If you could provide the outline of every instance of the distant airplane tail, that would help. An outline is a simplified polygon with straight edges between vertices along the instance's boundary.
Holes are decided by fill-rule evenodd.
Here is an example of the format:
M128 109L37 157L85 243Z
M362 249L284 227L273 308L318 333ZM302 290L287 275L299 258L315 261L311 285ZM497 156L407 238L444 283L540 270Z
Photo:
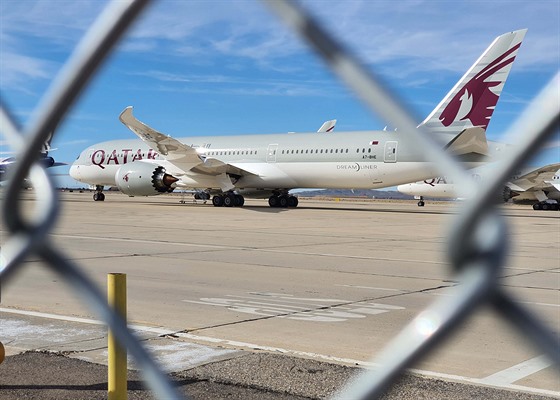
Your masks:
M336 119L332 120L331 120L324 122L317 132L320 133L328 133L333 132L337 121Z
M523 29L504 34L496 38L480 57L437 106L420 125L425 127L436 134L440 133L457 134L466 129L477 127L486 130L522 41L528 29Z
M556 171L556 172L552 178L553 179L547 182L548 183L549 183L558 191L560 191L560 169Z

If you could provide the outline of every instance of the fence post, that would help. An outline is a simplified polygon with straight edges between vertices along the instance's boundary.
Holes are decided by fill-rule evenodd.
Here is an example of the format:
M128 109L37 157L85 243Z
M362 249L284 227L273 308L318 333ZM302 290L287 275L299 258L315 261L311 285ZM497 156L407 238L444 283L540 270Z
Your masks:
M109 330L108 337L108 400L127 400L127 349L118 343L111 330ZM126 320L126 296L126 274L120 273L110 273L107 278L108 292L108 302L111 307Z

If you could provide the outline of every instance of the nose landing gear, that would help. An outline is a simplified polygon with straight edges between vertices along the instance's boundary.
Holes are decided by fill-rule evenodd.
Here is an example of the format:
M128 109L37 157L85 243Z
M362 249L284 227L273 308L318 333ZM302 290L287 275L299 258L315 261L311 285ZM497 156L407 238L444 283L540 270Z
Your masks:
M95 191L93 195L93 200L96 201L103 201L105 200L105 196L103 192L103 186L101 185L96 185Z

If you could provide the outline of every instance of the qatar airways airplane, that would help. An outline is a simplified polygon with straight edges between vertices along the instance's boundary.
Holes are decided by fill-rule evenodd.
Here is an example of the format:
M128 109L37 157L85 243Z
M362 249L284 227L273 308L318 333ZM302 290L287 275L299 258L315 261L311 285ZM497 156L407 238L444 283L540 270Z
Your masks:
M511 199L514 202L528 202L532 204L534 210L560 210L560 163L554 163L536 168L526 168L514 174L509 181L505 183L501 195L504 203ZM450 199L457 198L458 188L450 178L441 176L420 182L398 185L397 190L402 193L412 195L419 200L417 206L425 206L424 197ZM487 165L471 170L471 179L478 181L482 181L492 164Z
M243 206L245 197L267 198L270 207L297 207L298 199L289 191L296 188L381 188L427 179L437 175L435 166L405 133L397 131L370 131L315 133L188 137L176 139L157 131L134 118L131 107L127 107L120 115L120 121L140 138L133 140L116 140L99 143L85 149L71 166L70 175L76 180L96 186L94 201L104 201L103 186L115 186L128 196L149 196L170 192L177 188L199 191L199 198L212 199L213 206ZM487 142L485 132L506 80L526 32L526 28L498 36L465 74L421 124L439 139L446 150L474 167L495 150Z

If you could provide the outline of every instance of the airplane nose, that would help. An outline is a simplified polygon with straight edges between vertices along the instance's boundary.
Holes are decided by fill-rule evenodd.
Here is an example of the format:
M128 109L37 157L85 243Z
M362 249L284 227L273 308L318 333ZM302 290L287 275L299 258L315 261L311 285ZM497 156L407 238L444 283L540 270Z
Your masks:
M412 190L412 188L410 184L401 184L403 185L398 185L397 188L398 192L409 195L413 195Z
M73 179L80 181L80 175L79 166L74 164L70 167L69 174Z

